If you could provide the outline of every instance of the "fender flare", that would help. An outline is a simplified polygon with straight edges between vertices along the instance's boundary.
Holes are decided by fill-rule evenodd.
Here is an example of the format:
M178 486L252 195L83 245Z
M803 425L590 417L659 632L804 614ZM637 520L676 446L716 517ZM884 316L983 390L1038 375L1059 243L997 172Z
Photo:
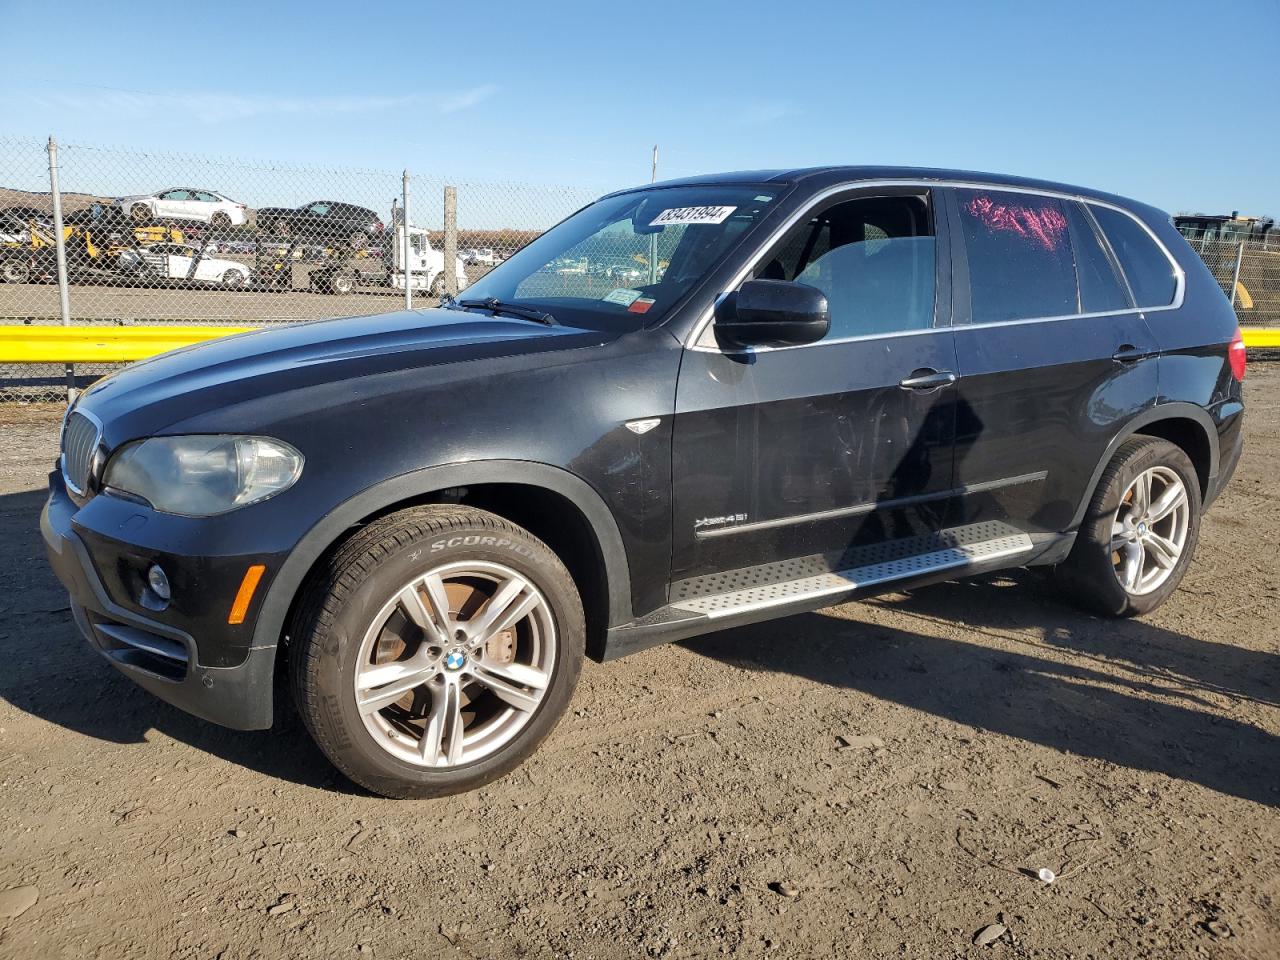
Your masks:
M1126 423L1124 427L1109 443L1091 476L1083 497L1073 518L1070 529L1075 530L1080 527L1103 472L1112 459L1121 444L1149 424L1170 419L1188 419L1197 423L1203 430L1209 447L1210 459L1208 476L1210 488L1219 470L1219 439L1216 426L1207 412L1197 405L1182 401L1173 401L1156 405L1142 412Z
M442 489L485 483L511 483L542 488L567 498L582 512L598 541L607 579L610 624L625 622L632 618L628 559L617 523L600 495L583 479L559 467L533 461L481 460L425 468L379 482L338 505L313 525L292 550L269 586L258 616L252 642L252 647L276 647L283 632L293 601L317 559L350 528L371 515L397 503Z

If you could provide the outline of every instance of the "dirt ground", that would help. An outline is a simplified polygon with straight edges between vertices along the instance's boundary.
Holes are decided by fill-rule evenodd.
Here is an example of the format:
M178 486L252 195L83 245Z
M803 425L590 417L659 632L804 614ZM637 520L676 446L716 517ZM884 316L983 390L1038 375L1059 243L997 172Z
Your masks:
M25 958L478 957L1167 957L1280 958L1280 365L1254 363L1248 379L1248 449L1235 481L1205 521L1198 557L1178 594L1152 617L1118 624L1061 605L1039 575L1026 572L946 584L648 651L609 666L587 665L570 712L536 757L507 779L471 794L433 802L393 802L365 795L334 774L289 714L269 733L238 733L206 725L159 702L118 675L77 637L62 593L44 562L36 520L55 446L56 412L0 406L0 887L31 890L0 894L0 956ZM974 937L992 923L1008 929L984 947ZM1033 876L1042 867L1059 875L1050 885Z

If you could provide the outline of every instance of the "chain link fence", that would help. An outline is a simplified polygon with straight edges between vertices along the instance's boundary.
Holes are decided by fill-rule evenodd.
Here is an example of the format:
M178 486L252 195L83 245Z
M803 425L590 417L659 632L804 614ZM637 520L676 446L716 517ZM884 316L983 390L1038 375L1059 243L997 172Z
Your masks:
M549 227L599 194L584 188L252 162L74 144L58 145L56 160L69 291L69 322L74 325L262 325L386 312L406 305L429 306L465 287ZM0 324L61 325L49 143L37 139L0 136ZM0 401L64 399L67 375L62 364L0 365ZM80 383L103 375L111 366L77 365L74 374Z
M1232 297L1237 316L1243 326L1280 326L1280 237L1267 237L1232 240L1221 239L1189 238L1189 242L1200 255L1228 296Z
M243 161L75 144L61 145L54 154L45 140L0 136L0 324L62 324L50 162L56 160L69 291L69 323L76 325L262 325L385 312L405 305L430 306L446 293L457 292L598 194L591 189ZM1280 239L1201 236L1189 238L1234 304L1243 325L1280 325ZM661 273L678 232L668 230L658 237L618 237L615 247L572 250L549 268L546 283L597 294L650 282ZM63 399L69 373L61 364L0 365L0 402ZM110 371L109 365L77 365L73 376L82 384Z

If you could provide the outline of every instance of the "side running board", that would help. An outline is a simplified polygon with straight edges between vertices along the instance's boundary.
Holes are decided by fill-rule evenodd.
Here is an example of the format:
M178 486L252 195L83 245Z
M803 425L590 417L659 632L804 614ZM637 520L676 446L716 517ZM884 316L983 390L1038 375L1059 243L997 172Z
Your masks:
M1000 521L989 521L853 548L838 557L815 555L695 577L671 584L670 604L625 625L610 628L600 659L609 660L658 644L686 638L739 623L768 619L773 611L794 613L816 608L841 598L873 592L875 587L900 581L915 582L949 571L979 570L1017 565L1019 557L1041 552L1028 534Z
M671 605L673 609L718 619L792 603L819 599L915 576L965 567L987 561L1013 557L1032 550L1032 541L1026 533L1012 532L995 538L939 547L930 551L831 571L779 582L682 600Z

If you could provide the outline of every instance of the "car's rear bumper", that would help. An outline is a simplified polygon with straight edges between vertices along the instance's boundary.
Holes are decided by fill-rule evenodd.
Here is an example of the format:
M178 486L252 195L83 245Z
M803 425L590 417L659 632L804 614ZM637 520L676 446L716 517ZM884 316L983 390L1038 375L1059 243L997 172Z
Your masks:
M1214 411L1218 435L1218 461L1216 474L1210 477L1204 500L1204 509L1208 508L1224 490L1232 478L1240 460L1243 448L1243 425L1244 411L1243 404L1238 401L1228 401Z
M58 480L53 480L40 523L49 563L69 593L71 608L76 624L89 643L114 666L140 686L182 710L224 726L245 730L270 728L272 721L272 689L276 651L274 647L251 647L244 658L234 666L209 666L199 663L198 644L191 635L171 625L127 609L112 600L96 570L84 541L71 526L76 507Z

